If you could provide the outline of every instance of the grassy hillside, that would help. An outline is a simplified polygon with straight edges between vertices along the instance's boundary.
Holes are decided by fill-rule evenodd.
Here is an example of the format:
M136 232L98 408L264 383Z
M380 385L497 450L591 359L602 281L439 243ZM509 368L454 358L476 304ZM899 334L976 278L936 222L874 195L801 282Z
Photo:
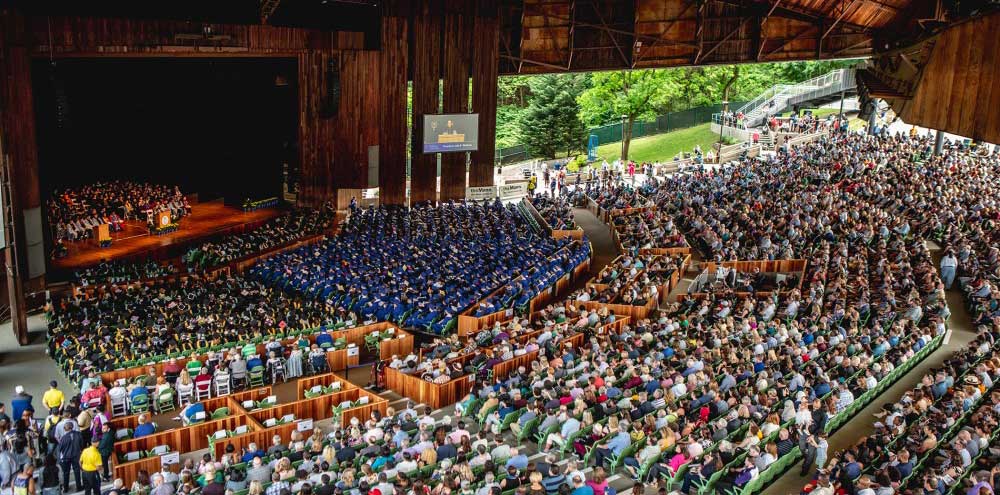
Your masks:
M629 158L639 163L644 162L667 161L672 160L674 156L680 152L691 152L696 145L700 145L703 151L707 153L712 143L718 140L718 135L712 133L709 128L710 124L706 123L701 125L660 134L634 139L630 142ZM605 158L610 162L619 157L621 152L621 142L614 142L598 147L598 156Z

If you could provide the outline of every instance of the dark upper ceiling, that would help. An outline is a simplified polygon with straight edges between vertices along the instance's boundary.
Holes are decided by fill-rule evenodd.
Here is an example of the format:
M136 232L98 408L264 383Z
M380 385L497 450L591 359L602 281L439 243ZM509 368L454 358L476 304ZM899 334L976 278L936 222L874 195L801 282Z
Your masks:
M359 32L365 33L365 49L378 49L382 12L405 13L426 2L469 2L484 11L488 2L497 2L500 21L499 60L501 74L596 70L862 57L896 46L995 4L996 0L841 0L151 0L0 0L0 5L13 3L26 12L35 15L84 15L246 24L264 23L279 26Z
M86 0L0 0L0 5L11 3L30 15L71 15L152 19L165 19L219 23L250 24L265 23L281 26L351 31L365 31L378 28L380 13L377 1L373 0Z

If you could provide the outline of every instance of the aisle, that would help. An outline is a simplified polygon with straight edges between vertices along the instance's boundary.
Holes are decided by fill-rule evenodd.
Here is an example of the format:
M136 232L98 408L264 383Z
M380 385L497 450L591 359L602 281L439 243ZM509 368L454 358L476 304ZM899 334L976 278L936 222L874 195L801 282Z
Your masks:
M592 246L593 254L590 273L595 275L618 256L619 250L612 238L609 227L603 223L592 213L588 210L583 208L573 208L575 223L583 229Z

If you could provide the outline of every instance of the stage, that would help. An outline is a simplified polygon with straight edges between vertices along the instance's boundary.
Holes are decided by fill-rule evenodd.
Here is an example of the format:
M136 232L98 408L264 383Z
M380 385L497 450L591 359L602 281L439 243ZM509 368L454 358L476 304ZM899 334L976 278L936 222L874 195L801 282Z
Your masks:
M52 274L60 278L79 268L94 265L106 260L128 258L164 260L180 256L196 243L218 236L235 234L252 229L282 214L282 209L268 208L247 212L235 207L225 206L221 200L193 204L191 214L181 219L179 230L165 235L150 235L145 222L129 221L121 232L112 233L112 246L102 249L95 239L65 243L69 254L65 257L48 261Z

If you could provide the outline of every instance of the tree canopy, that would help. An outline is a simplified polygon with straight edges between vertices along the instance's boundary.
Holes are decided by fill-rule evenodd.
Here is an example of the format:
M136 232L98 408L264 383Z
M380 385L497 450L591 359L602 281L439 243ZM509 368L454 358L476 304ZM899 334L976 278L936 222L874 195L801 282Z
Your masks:
M527 143L535 156L546 156L553 149L561 153L567 151L567 143L575 140L576 131L561 133L555 130L577 126L579 121L587 127L621 123L624 114L629 122L651 119L661 114L721 103L726 85L734 74L734 65L660 69L640 69L569 75L504 76L498 81L497 148ZM798 83L839 68L853 66L857 61L807 61L740 65L729 92L729 101L749 101L773 85ZM557 115L570 121L558 127L553 119ZM551 136L555 143L545 144L546 136ZM577 119L569 117L576 108ZM566 98L573 94L573 103Z

